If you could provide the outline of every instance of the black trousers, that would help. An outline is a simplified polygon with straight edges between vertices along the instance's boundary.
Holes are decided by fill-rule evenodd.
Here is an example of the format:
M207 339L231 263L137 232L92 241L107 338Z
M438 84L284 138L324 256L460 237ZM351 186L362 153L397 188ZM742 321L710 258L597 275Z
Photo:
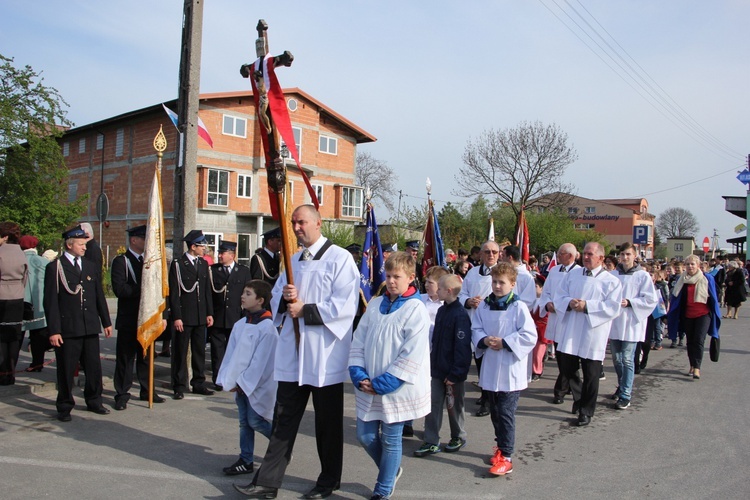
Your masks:
M51 348L51 344L49 342L49 334L48 329L46 327L38 329L29 330L29 345L31 352L32 360L30 366L34 368L38 367L40 368L44 365L45 355L46 351Z
M102 406L102 375L98 334L82 337L64 338L61 346L55 348L57 368L57 377L58 393L56 403L57 411L62 414L70 413L75 405L73 394L75 370L79 360L84 360L86 369L85 376L84 396L87 408L98 408Z
M484 406L487 404L489 396L489 391L481 390L480 402L480 406ZM483 357L476 357L476 354L473 354L474 360L477 367L477 371L478 379L481 372L481 366Z
M340 483L343 465L343 383L335 384L319 388L308 385L299 386L297 382L279 382L270 441L263 462L252 483L261 486L279 488L290 460L301 420L311 393L315 416L315 432L318 454L321 465L321 472L318 477L316 484L321 487L334 488Z
M209 340L211 348L211 357L212 379L215 385L219 369L223 360L231 331L231 329L215 327L209 328Z
M579 414L581 414L593 417L595 411L598 394L599 384L599 380L602 368L602 361L588 359L569 354L558 352L557 354L563 375L567 377L574 397L574 406L577 406ZM582 381L578 373L579 366L583 375ZM576 398L577 393L580 397Z
M556 362L559 372L553 389L555 398L564 399L568 392L572 392L568 378L563 374L563 370L561 366L561 362L560 357L556 354L560 351L557 350L558 345L555 341ZM580 392L573 393L574 402L580 399ZM577 372L577 375L580 381L580 373ZM566 353L560 353L565 357Z
M710 315L706 315L696 318L683 318L682 323L685 327L687 352L691 368L696 368L700 369L702 362L706 336L710 327Z
M137 339L137 330L125 329L117 330L115 369L114 375L115 401L129 401L130 397L129 392L133 383L133 362L135 361L137 379L140 385L140 396L148 397L149 362L148 358L143 356L143 350L141 345Z
M205 355L206 329L205 325L197 326L189 326L185 325L182 332L174 330L172 344L171 370L173 390L176 392L184 392L188 386L187 371L187 359L188 343L190 344L191 356L192 377L190 380L190 386L194 388L199 387L203 387L205 383Z

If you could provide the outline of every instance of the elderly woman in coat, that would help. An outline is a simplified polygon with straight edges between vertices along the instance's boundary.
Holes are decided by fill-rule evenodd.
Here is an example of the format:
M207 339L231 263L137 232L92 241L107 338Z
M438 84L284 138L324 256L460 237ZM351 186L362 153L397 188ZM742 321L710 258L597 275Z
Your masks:
M668 314L668 328L670 339L676 340L677 332L685 332L687 340L687 352L690 364L690 371L686 374L694 379L700 379L705 340L707 335L718 338L721 321L721 314L713 277L700 271L700 259L694 255L690 255L685 258L685 271L678 278L670 295L670 308Z
M24 289L27 277L27 263L26 258L18 243L20 235L20 229L18 225L12 222L1 222L0 227L0 385L11 385L15 383L15 371L20 349L24 304Z
M744 274L736 261L729 261L728 266L727 273L724 281L726 285L725 299L727 310L726 314L723 318L728 318L737 319L739 308L746 299L747 296L745 288L745 278Z

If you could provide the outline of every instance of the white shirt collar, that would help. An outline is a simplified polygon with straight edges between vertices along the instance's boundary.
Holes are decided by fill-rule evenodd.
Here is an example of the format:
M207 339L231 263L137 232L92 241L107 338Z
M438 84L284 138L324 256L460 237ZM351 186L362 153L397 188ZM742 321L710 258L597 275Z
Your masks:
M65 251L64 254L72 265L75 265L75 263L74 259L77 258L81 259L81 257L79 257L69 253L70 252Z
M320 250L327 239L327 238L321 235L321 236L314 244L309 247L306 247L312 256L314 257L317 253Z
M142 256L142 254L139 254L135 252L130 248L127 250L134 256L138 259L140 259Z

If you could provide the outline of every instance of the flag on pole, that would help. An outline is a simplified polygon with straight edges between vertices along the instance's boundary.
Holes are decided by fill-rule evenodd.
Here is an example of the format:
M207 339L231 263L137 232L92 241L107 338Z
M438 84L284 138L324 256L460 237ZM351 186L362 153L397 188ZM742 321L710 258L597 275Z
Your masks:
M198 119L198 136L204 139L212 149L213 147L213 142L207 129L207 128L199 116ZM173 111L162 104L165 111L174 125L179 131L178 124L178 115Z
M553 252L553 254L547 268L548 271L552 269L557 265L556 252Z
M366 303L370 301L372 297L377 295L381 286L385 281L385 271L384 262L381 244L373 206L368 202L366 217L366 231L364 243L362 249L362 260L360 266L360 287Z
M141 293L138 320L137 338L146 354L148 348L162 332L162 314L166 308L166 298L168 294L168 281L165 246L161 189L161 174L160 167L156 166L149 199L149 211L143 258L143 269L141 279Z
M521 254L522 261L528 263L530 253L529 250L529 239L528 228L523 207L522 206L518 221L518 227L516 235L516 246L518 246Z
M439 225L433 203L430 199L428 202L428 214L427 221L423 235L424 247L422 261L422 266L423 276L430 267L437 266L445 267L445 259L442 239L440 233Z
M488 234L487 241L495 241L494 219L490 213L488 223Z

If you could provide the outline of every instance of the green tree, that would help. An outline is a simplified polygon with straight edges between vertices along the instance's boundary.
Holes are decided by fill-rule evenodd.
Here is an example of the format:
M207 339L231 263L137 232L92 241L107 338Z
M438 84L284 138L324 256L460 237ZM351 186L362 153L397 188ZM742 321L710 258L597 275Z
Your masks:
M82 211L87 200L83 198L74 203L68 203L68 172L57 140L72 123L65 117L67 104L55 88L44 86L40 73L36 72L29 66L20 69L13 66L13 60L0 54L0 220L14 221L20 225L24 233L37 236L42 245L49 247L59 240L61 230L73 223Z

